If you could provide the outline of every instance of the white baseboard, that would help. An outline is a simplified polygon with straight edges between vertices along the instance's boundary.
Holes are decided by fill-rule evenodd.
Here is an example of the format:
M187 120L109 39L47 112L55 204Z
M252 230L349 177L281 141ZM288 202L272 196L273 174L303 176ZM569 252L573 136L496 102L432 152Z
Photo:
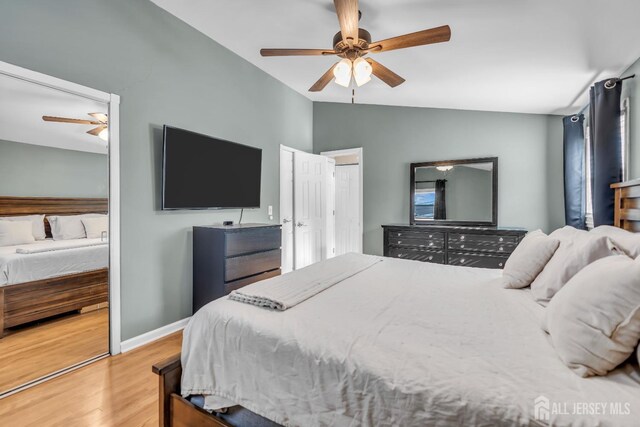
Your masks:
M121 352L124 353L154 341L181 330L186 326L190 318L189 317L161 327L124 341L121 344Z

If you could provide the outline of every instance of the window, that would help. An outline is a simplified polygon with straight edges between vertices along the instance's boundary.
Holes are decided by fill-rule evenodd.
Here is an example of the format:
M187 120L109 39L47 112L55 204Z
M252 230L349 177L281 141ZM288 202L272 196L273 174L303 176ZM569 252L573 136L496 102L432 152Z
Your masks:
M587 125L585 132L585 144L586 154L585 158L586 166L586 224L588 229L594 228L593 213L592 184L591 140L590 129ZM629 115L629 98L626 98L622 105L620 121L621 133L622 172L623 180L628 180L628 167Z
M427 188L423 189L416 189L414 198L415 214L415 219L434 219L435 195L435 188Z

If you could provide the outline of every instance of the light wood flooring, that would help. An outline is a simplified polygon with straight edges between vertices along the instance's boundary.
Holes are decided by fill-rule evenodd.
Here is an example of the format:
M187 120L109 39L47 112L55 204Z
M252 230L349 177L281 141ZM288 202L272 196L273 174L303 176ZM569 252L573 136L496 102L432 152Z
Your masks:
M153 364L172 356L180 352L182 333L179 332L130 352L100 360L87 366L6 398L0 400L0 426L55 426L66 427L85 426L89 427L106 426L158 426L158 377L150 371Z
M0 394L28 382L108 352L109 348L109 314L106 308L79 314L72 314L63 316L36 324L11 330L8 335L0 339Z

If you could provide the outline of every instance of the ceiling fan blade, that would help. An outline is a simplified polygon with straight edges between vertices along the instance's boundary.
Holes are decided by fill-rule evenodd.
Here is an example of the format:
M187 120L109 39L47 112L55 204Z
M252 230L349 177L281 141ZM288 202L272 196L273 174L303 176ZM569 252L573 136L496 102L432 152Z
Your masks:
M334 55L337 53L329 48L329 50L325 49L270 49L261 49L260 52L261 56L265 57L272 56L305 56L328 55Z
M106 114L102 113L87 113L102 123L106 124L107 122L108 124L108 117Z
M308 90L311 92L318 92L323 90L327 85L329 83L333 80L334 76L333 71L337 64L338 63L336 63Z
M107 128L107 126L106 125L102 125L100 126L99 126L86 132L87 133L94 136L98 136L99 133L103 130Z
M51 122L70 123L77 124L98 125L102 125L103 123L99 121L88 120L80 119L66 118L62 117L46 116L42 116L43 121Z
M379 78L392 88L397 86L405 82L405 79L401 77L386 67L371 58L367 58L366 60L372 67L372 74Z
M425 45L444 42L448 42L451 37L451 30L449 25L416 32L392 38L387 39L373 43L369 46L371 53L375 53L399 49Z
M358 0L333 0L340 25L343 41L350 46L358 41L359 30L358 26L359 20Z

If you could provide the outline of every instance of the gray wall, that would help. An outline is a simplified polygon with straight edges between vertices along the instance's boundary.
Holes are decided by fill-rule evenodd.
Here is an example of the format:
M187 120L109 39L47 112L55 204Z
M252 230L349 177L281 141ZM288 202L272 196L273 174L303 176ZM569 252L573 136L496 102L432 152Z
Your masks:
M363 146L364 184L364 249L366 253L382 254L382 223L406 223L409 219L409 164L413 162L499 156L499 225L549 230L557 225L557 220L563 212L562 201L555 190L551 202L547 197L550 188L557 186L557 171L549 173L547 161L562 145L561 133L556 132L561 118L552 116L464 111L419 108L323 103L314 103L314 152ZM561 184L562 170L560 166L559 175Z
M263 152L262 205L259 210L245 212L244 220L268 222L267 205L274 205L274 219L278 218L279 194L279 143L311 151L313 103L189 26L146 0L89 0L79 3L73 0L25 0L2 2L0 13L0 60L41 72L121 96L122 292L122 338L127 339L191 315L191 226L215 223L227 219L237 221L240 211L194 212L163 212L159 211L161 178L161 126L167 124L262 148Z
M636 74L637 78L624 81L623 86L623 99L628 96L630 99L630 142L629 147L630 151L629 166L629 179L640 179L640 81L640 59L621 75L626 76Z
M0 140L0 195L7 196L40 197L108 197L108 159L106 155L61 149Z

